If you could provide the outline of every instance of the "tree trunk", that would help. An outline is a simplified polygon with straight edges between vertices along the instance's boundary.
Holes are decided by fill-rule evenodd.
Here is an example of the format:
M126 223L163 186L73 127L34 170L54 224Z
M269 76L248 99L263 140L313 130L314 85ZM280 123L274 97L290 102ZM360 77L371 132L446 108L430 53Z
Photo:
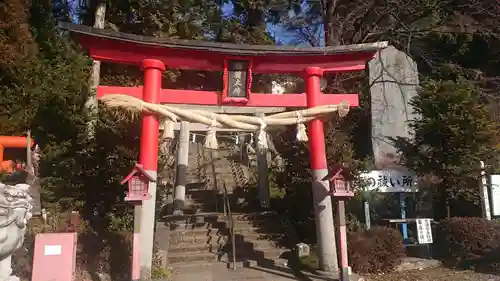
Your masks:
M87 128L88 132L87 133L89 139L93 138L95 134L95 127L97 119L98 103L96 96L96 92L100 82L100 71L101 61L93 60L91 75L90 80L89 95L85 105L89 113L90 119ZM95 16L94 27L97 28L103 29L105 25L106 3L103 1L99 1L95 12Z
M337 4L337 0L322 0L322 6L323 10L322 12L323 16L324 30L325 46L335 46L340 44L340 38L338 38L338 34L339 34L334 26L335 22L335 17L334 17L336 9Z

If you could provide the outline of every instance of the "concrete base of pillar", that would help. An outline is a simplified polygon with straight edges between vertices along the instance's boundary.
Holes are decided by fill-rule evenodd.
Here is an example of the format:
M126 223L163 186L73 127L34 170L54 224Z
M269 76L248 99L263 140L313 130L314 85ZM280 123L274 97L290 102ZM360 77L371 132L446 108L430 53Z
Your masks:
M314 204L316 226L317 238L317 253L319 260L319 265L320 269L326 272L333 272L338 271L338 265L335 228L334 224L331 198L328 194L329 188L329 182L321 180L329 173L327 169L312 170L313 179L312 184L312 189Z
M341 270L329 271L316 270L315 273L319 276L321 276L331 278L335 280L342 280L340 274L341 274ZM347 267L349 268L344 269L345 275L343 280L356 281L364 281L365 279L361 276L355 273L352 273L351 267Z

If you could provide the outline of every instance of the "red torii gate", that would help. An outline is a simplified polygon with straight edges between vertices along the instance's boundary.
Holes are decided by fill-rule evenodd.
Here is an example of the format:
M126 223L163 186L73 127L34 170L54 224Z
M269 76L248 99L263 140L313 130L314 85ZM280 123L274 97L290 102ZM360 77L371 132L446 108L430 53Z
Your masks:
M210 42L165 39L135 35L65 23L60 27L76 35L81 45L89 49L91 57L95 60L140 66L144 72L144 87L97 86L97 96L102 97L109 94L124 94L140 98L149 103L162 103L219 106L292 107L313 107L346 101L352 106L359 106L358 94L321 94L320 79L325 72L337 73L364 70L367 61L372 59L377 51L387 46L386 42L318 48L306 48L245 45ZM313 172L313 192L317 222L318 243L320 250L320 265L326 272L336 268L335 251L334 247L329 247L334 236L328 182L323 180L328 173L325 152L323 124L321 120L313 120L308 125L311 167ZM215 71L223 71L223 92L209 91L166 89L162 88L162 73L167 66L172 69L181 69ZM277 95L251 92L252 73L274 73L303 74L307 93L300 93ZM158 117L151 114L143 114L142 121L140 156L139 163L156 180L158 154L159 124ZM141 218L141 268L151 269L154 218L150 219ZM155 182L150 182L151 199L144 202L144 208L154 212L155 192ZM347 259L342 264L342 272L347 270Z

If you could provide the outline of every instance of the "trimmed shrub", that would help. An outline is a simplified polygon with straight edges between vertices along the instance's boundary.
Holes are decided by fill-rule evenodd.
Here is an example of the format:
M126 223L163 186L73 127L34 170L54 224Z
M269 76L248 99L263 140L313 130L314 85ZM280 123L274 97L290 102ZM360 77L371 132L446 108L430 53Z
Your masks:
M500 223L493 221L489 221L481 218L467 217L458 217L443 220L436 230L436 240L434 244L436 247L438 257L446 264L453 267L468 268L475 267L476 269L490 271L499 271L500 267L500 258L499 254L500 248Z
M381 227L374 227L367 231L359 231L348 233L348 241L349 261L354 271L362 273L388 272L394 270L395 267L400 264L403 257L405 257L405 250L401 234L396 229Z

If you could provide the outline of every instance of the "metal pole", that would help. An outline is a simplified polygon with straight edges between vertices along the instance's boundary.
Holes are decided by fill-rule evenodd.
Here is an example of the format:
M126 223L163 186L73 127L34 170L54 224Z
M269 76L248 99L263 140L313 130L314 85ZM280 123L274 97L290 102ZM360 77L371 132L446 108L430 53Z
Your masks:
M366 229L370 229L371 227L370 209L369 203L368 201L364 201L364 207L365 219Z
M140 216L140 227L141 231L140 236L140 263L141 279L150 279L153 256L153 244L155 224L155 218L156 186L156 182L149 182L148 189L151 199L143 201L142 210ZM158 160L159 124L159 120L156 115L149 113L143 113L142 121L140 151L139 160L146 171L155 179L157 178ZM158 60L151 59L147 59L142 62L142 67L144 75L143 100L150 103L158 103L161 90L162 76L162 72L166 70L164 63Z
M329 182L322 180L328 173L326 158L326 152L323 125L322 120L316 119L309 122L308 127L310 154L310 158L312 173L312 189L314 205L317 238L319 262L320 271L330 272L334 272L338 271L338 264L336 246L335 231L333 219L332 202L330 196L328 196L329 186ZM323 74L322 68L314 67L310 67L305 69L305 83L306 89L307 107L310 108L321 105L320 78Z
M190 123L186 121L181 121L180 131L179 136L179 147L177 153L177 159L176 176L174 194L174 215L182 215L185 202L186 189L187 181L187 175L189 155L189 137L190 133L189 126Z
M337 233L339 243L340 251L340 281L349 281L349 267L348 262L347 239L346 230L345 207L345 203L343 199L338 200L337 213L338 226Z
M401 217L402 219L406 219L406 206L405 197L406 199L405 193L401 192L400 194L399 192L400 207ZM401 225L402 229L402 233L405 244L408 238L408 234L407 223L404 223L404 221Z

